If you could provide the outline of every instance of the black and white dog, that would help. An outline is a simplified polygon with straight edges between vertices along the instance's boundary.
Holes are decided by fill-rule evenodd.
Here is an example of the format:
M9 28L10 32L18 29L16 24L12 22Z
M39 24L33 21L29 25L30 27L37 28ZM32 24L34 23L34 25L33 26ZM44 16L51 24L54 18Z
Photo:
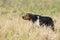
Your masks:
M21 17L25 20L28 20L34 22L32 23L38 26L45 25L47 27L51 27L51 28L54 32L54 22L51 17L38 15L29 13L28 13L25 15Z

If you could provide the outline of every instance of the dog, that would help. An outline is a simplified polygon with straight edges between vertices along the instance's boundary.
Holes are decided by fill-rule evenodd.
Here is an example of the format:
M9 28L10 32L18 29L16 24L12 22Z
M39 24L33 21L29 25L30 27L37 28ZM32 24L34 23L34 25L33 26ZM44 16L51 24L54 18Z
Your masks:
M46 25L44 26L48 27L52 27L51 28L54 32L54 22L51 17L38 15L30 13L25 13L27 14L21 17L25 20L28 20L34 22L32 23L38 26Z

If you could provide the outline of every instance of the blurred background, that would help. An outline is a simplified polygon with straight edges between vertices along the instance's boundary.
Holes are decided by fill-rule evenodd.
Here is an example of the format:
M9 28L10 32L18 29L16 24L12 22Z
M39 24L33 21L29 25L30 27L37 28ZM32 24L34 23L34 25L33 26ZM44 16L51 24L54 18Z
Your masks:
M0 40L60 40L60 0L0 0ZM42 28L38 29L34 28L35 29L31 28L34 26L30 23L31 22L25 21L21 18L22 16L23 15L27 12L29 12L40 15L49 16L53 18L55 25L55 32L53 32L49 29L46 30L46 28Z

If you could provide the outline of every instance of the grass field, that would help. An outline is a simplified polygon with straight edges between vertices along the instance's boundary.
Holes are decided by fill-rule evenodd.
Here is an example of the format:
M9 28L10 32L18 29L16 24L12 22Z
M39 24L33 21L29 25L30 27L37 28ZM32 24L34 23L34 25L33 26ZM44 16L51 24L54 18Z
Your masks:
M0 40L60 40L60 0L0 0ZM27 12L29 12L41 15L48 16L52 17L54 21L55 25L55 32L51 32L53 31L48 28L47 29L44 27L42 28L41 26L38 30L36 27L34 29L32 23L28 22L30 21L26 21L21 18L22 16L23 15Z

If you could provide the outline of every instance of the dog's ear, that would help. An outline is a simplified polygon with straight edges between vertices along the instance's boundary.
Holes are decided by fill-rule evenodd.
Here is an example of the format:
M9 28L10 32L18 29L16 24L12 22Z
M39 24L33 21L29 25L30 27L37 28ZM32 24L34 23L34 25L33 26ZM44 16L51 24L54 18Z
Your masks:
M34 15L31 13L26 13L30 16L28 17L32 17Z
M31 13L29 13L30 18L33 18L35 16Z

